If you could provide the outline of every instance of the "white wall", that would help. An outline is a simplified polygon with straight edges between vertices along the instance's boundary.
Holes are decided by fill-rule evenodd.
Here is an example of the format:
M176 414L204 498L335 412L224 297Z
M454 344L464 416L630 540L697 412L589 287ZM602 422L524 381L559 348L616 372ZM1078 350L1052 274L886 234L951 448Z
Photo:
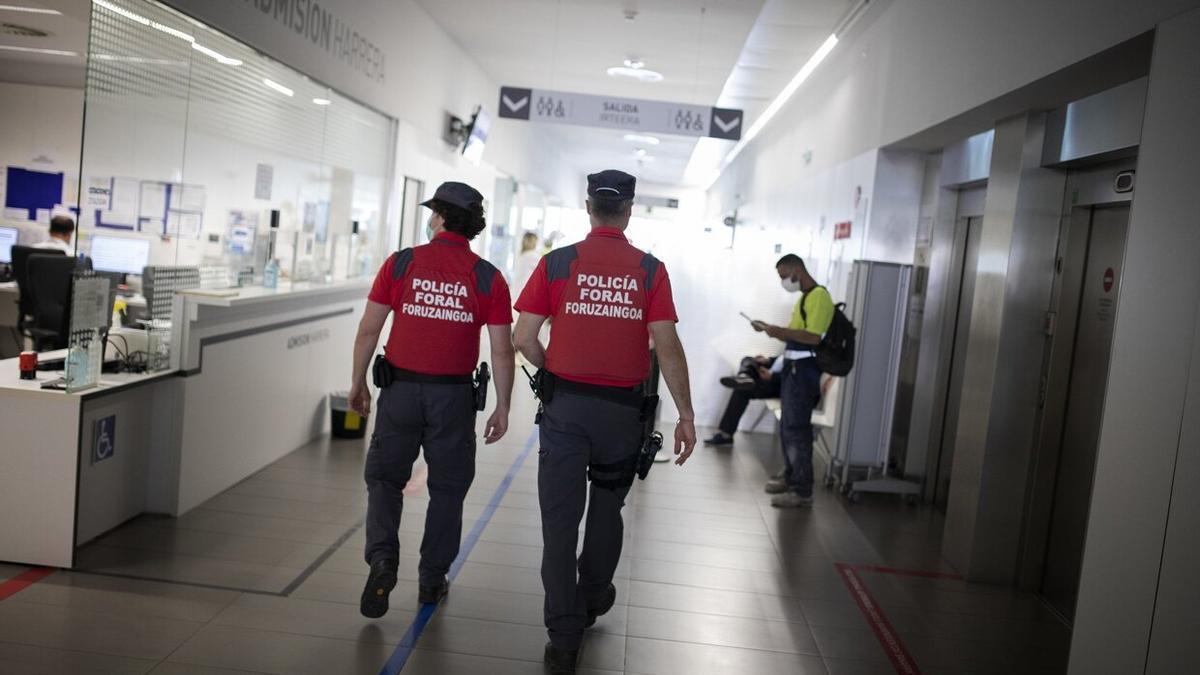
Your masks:
M787 204L796 184L867 151L893 143L992 100L1152 28L1160 21L1198 4L1195 0L1151 0L1133 3L1087 0L1010 0L1002 3L983 0L876 0L848 37L838 46L755 141L746 148L720 178L712 191L716 211L730 210L733 204ZM802 159L811 151L811 165Z

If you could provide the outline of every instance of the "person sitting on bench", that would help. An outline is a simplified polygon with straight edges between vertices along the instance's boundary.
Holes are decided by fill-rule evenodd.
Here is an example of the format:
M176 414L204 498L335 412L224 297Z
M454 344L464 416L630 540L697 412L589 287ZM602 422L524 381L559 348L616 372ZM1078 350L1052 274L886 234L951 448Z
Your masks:
M718 432L704 441L706 445L717 446L728 446L733 444L733 436L751 400L779 398L781 378L778 373L783 361L777 357L758 356L744 357L741 361L739 370L736 375L721 377L721 384L733 390L726 408L718 427Z

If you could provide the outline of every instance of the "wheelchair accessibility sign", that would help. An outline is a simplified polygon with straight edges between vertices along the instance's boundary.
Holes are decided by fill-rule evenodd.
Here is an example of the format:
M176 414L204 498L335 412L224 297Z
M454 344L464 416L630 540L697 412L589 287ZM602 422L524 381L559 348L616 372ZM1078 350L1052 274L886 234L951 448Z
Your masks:
M115 450L115 427L116 415L112 415L95 420L94 435L92 451L92 464L111 458Z

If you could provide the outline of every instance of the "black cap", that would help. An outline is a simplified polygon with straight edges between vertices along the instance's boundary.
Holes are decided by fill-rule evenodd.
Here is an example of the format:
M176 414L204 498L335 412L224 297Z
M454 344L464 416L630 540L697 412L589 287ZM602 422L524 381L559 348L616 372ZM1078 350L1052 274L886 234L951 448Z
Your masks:
M482 205L483 197L476 189L464 183L458 182L444 182L437 189L432 198L419 205L429 207L435 201L440 201L468 210L477 205Z
M600 172L589 175L587 193L589 198L605 200L630 200L635 197L636 177L618 170L605 170Z

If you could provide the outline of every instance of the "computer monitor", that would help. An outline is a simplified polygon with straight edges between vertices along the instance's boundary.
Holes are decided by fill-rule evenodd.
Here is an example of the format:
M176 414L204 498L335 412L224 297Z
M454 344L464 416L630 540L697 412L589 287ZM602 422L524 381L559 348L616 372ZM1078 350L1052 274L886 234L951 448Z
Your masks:
M92 236L90 258L91 256L94 270L104 272L114 272L126 274L141 274L149 261L150 239L120 237Z
M12 264L12 246L18 243L19 232L16 228L8 227L0 227L0 264Z

